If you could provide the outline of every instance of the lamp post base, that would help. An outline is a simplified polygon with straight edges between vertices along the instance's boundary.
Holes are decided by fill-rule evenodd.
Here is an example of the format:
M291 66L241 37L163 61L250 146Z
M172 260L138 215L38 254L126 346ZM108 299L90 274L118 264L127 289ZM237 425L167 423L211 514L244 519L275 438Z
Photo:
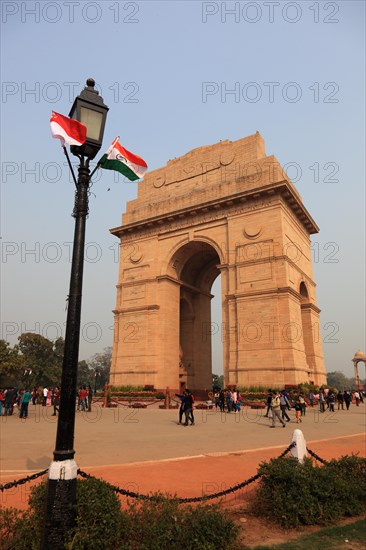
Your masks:
M47 495L46 514L44 526L43 538L41 548L43 550L64 550L67 533L71 531L76 525L76 489L77 467L75 460L68 459L61 461L53 461L50 466L49 471L48 490Z

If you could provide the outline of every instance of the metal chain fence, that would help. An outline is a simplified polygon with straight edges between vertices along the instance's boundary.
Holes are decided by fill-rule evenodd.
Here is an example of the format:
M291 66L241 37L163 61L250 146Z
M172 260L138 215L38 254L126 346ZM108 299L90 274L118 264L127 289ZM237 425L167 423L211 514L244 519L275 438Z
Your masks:
M321 458L321 457L307 447L306 450L307 448L308 453L318 461L324 465L329 464L329 461L326 460Z
M28 482L36 479L44 475L48 472L48 468L42 471L26 477L19 480L16 480L12 482L5 483L4 485L0 485L0 491L2 492L5 490L10 489L19 485L22 485Z
M222 497L228 494L233 493L249 485L261 477L261 474L256 474L248 479L225 490L210 494L197 497L184 498L176 497L171 497L171 500L177 501L179 504L188 503L200 502ZM105 482L109 487L110 489L119 494L132 498L144 500L158 500L162 497L158 495L147 495L123 489L107 482ZM0 485L0 492L24 484L44 475L48 472L48 468L37 473L25 477L19 480L16 480ZM292 448L296 446L296 442L292 442L277 458L279 459L285 457ZM314 452L307 448L310 455L323 464L327 464L329 463ZM99 479L79 469L77 472L83 479Z

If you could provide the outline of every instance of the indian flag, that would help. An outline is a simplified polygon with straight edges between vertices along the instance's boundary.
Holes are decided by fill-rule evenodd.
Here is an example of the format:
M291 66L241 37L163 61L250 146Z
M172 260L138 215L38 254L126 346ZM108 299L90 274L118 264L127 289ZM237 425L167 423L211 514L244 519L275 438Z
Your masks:
M147 164L143 159L124 148L119 142L119 137L117 137L108 150L101 158L98 163L98 165L105 169L113 170L117 171L126 176L129 180L133 181L143 177L147 169Z

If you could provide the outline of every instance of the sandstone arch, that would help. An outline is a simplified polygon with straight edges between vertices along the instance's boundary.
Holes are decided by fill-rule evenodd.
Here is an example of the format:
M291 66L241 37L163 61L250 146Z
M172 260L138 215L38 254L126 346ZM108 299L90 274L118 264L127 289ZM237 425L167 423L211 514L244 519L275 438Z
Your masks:
M153 385L161 390L167 386L178 391L184 384L195 391L210 387L211 364L210 309L212 283L219 274L222 278L222 332L225 384L280 386L309 381L322 385L326 380L319 330L319 316L312 273L310 235L319 229L305 208L297 191L273 156L266 156L262 137L257 133L234 143L226 141L196 149L168 163L166 167L150 172L139 184L137 199L128 203L120 226L110 231L120 239L122 246L134 246L134 257L121 256L117 295L111 377L111 384Z

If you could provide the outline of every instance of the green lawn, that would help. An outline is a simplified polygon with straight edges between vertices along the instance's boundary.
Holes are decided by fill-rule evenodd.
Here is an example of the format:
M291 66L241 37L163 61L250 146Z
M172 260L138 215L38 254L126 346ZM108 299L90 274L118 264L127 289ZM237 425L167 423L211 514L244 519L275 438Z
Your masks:
M325 528L310 535L303 536L296 540L292 540L286 543L270 546L257 546L251 550L323 550L327 548L338 549L345 549L348 547L353 549L357 548L364 549L366 538L366 519L362 519L354 523L343 526Z

